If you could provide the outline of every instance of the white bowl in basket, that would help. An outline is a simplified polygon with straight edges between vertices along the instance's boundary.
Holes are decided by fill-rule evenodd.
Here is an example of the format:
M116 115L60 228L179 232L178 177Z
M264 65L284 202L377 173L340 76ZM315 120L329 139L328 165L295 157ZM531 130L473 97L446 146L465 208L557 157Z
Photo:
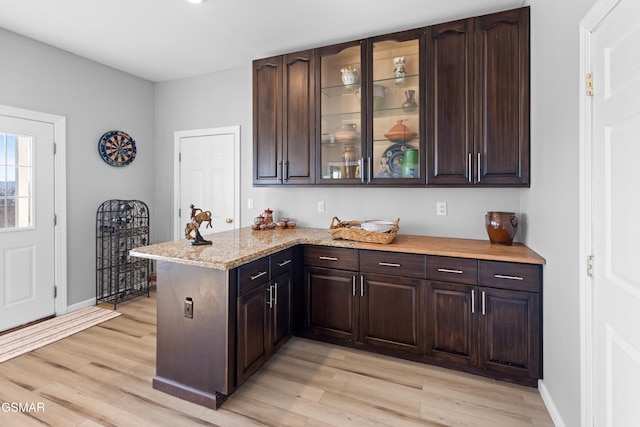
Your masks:
M391 221L375 220L371 221L361 222L361 228L364 230L370 231L387 232L393 229L395 223Z

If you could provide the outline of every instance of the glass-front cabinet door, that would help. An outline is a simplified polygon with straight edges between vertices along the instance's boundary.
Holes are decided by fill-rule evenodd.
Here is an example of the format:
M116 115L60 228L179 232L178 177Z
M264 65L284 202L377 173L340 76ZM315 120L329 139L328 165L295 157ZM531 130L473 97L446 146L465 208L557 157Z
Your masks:
M367 75L362 69L362 47L360 42L353 42L319 49L319 93L317 97L320 101L319 127L320 131L319 169L317 174L319 182L331 184L360 183L363 178L363 143L366 139L367 132L363 130L362 99L362 83Z
M423 126L421 110L422 102L422 80L424 73L420 73L422 45L421 29L370 39L368 49L368 60L371 71L371 83L368 88L370 102L366 116L367 120L366 126L372 130L366 158L368 165L366 177L367 182L382 184L411 184L424 183L425 179L424 142L421 137Z

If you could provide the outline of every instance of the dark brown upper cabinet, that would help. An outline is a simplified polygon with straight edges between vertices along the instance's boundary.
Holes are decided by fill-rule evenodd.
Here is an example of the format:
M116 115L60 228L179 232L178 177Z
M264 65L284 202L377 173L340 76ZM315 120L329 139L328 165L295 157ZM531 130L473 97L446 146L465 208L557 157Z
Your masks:
M529 151L529 8L523 8L427 27L427 53L426 57L427 83L428 162L427 183L431 185L455 185L514 186L525 187L530 185Z
M315 50L306 51L253 61L253 81L254 185L299 184L313 184L315 180L315 97Z
M254 185L301 184L363 186L460 186L525 187L530 186L529 151L529 12L528 7L323 47L301 53L254 61Z

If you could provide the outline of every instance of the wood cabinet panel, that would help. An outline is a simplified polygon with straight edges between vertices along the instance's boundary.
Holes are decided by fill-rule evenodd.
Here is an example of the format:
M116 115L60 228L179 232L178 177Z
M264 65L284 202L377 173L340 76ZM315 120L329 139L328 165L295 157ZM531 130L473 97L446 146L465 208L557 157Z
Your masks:
M416 278L424 278L426 271L426 255L398 253L379 251L372 251L360 250L359 254L360 270L369 273L374 273Z
M343 270L358 271L359 269L359 264L358 251L353 249L329 247L310 246L306 246L304 252L304 265L311 266L331 268Z
M360 341L366 344L417 354L423 351L424 309L422 305L425 281L399 277L368 274L362 274L362 280L360 314L360 320L361 328Z
M358 309L357 301L355 297L356 281L356 272L310 267L306 267L305 272L305 288L304 297L306 310L305 314L304 325L307 330L324 335L349 341L355 340L356 334L355 314Z
M477 283L478 261L474 259L465 259L452 257L432 256L427 256L427 271L426 275L427 279L440 281L451 282L474 285Z
M517 263L490 261L479 261L478 279L480 284L491 287L533 292L540 292L542 280L542 267L539 265L528 265Z
M488 288L480 288L483 308L479 321L479 331L483 339L479 341L478 349L479 353L478 362L481 368L509 375L535 379L541 377L540 359L541 349L539 309L539 294L535 293Z
M522 8L475 18L476 36L476 78L474 100L476 115L475 122L476 126L475 135L478 159L478 183L488 185L529 185L529 8Z
M268 316L267 307L265 299L265 287L262 285L238 297L237 306L237 329L238 333L237 344L237 380L238 384L242 383L267 361L269 349L268 340L269 336L268 331Z
M254 162L254 184L279 184L281 176L282 147L281 143L282 133L282 56L253 61L253 126L254 142L253 146Z

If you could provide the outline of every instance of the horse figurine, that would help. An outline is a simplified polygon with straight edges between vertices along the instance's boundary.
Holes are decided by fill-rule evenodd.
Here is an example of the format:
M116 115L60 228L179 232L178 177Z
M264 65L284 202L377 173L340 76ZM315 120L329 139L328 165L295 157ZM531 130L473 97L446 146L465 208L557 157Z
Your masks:
M192 204L190 205L191 211L191 222L186 224L185 231L185 238L188 240L193 240L190 245L209 245L213 242L203 239L199 232L199 228L203 222L207 222L207 228L213 228L211 223L212 219L210 211L203 211L199 208L197 208ZM195 231L195 238L190 234Z

